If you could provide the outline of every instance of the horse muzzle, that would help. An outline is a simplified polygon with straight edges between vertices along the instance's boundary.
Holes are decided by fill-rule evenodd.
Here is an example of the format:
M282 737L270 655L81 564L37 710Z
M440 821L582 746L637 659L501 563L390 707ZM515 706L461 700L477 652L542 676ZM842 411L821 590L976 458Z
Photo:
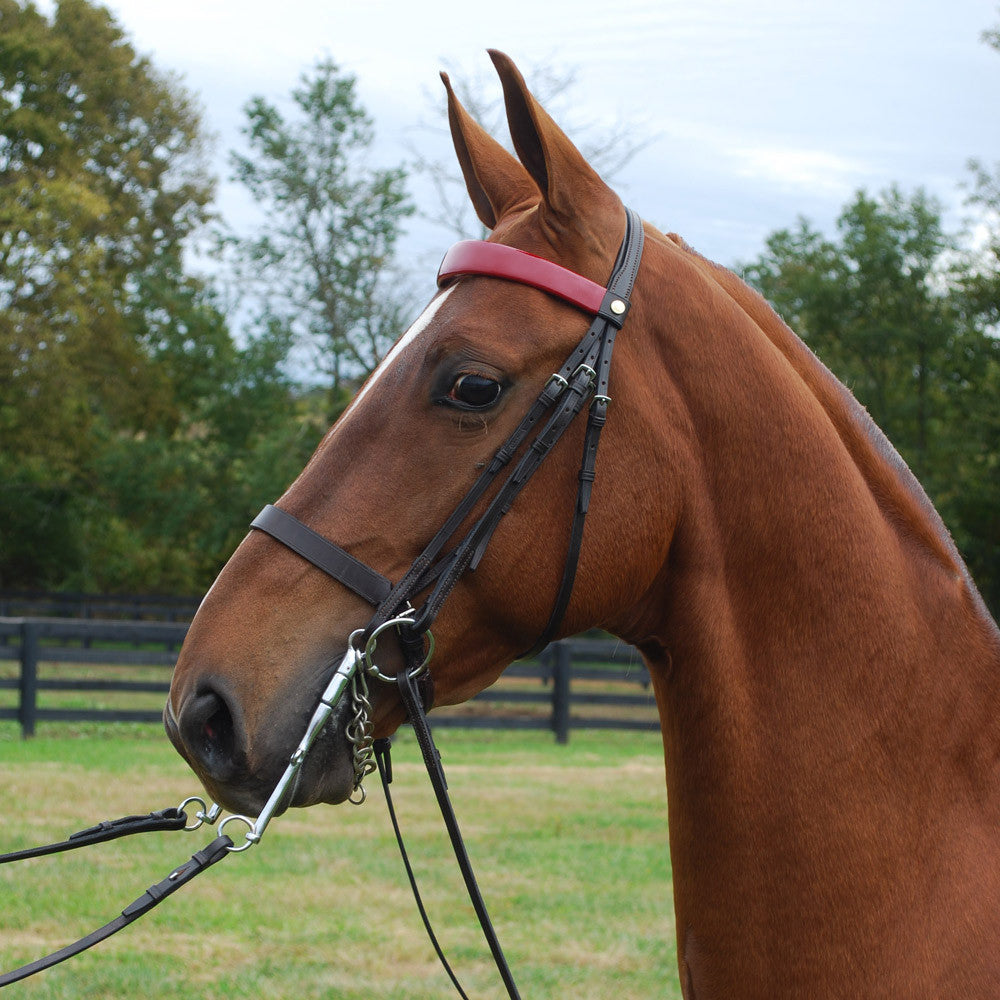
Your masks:
M232 811L255 815L265 805L288 766L315 705L283 702L260 716L264 721L253 731L227 684L220 678L202 676L196 689L176 699L172 693L164 710L164 724L169 739L216 802ZM338 704L327 722L315 735L311 749L289 786L276 814L292 806L306 806L321 802L336 803L346 800L355 788L352 747L346 733L350 705L349 700Z

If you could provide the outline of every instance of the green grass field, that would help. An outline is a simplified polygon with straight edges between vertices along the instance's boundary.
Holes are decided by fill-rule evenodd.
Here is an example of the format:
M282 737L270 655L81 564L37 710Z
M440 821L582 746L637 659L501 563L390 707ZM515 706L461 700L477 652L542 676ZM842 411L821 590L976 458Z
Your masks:
M441 730L437 734L455 804L493 919L525 1000L678 997L663 765L658 734L576 731L568 746L558 746L547 733ZM260 846L222 862L133 926L86 954L10 989L10 997L215 998L222 996L414 1000L455 995L423 932L402 869L376 775L366 805L296 811L274 821ZM13 722L0 724L0 852L57 839L98 820L173 805L200 789L156 726L45 724L34 740L22 741ZM6 970L60 946L103 923L212 838L204 829L195 833L154 834L0 868L0 967ZM407 731L394 746L394 797L420 884L440 940L471 997L505 996L470 906L412 737Z

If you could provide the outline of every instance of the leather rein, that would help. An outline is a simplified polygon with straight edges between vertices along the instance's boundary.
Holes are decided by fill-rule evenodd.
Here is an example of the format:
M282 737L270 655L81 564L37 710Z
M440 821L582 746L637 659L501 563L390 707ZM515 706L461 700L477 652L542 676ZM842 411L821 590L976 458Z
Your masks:
M509 997L520 998L474 875L447 790L447 783L426 715L430 694L417 690L434 650L430 627L464 571L476 568L502 517L579 412L590 402L577 493L563 573L548 623L528 656L544 648L557 632L571 597L595 473L598 442L607 417L610 364L615 338L627 317L643 247L643 226L636 212L626 209L626 232L608 286L604 287L550 261L504 245L480 241L461 241L447 252L438 273L439 288L465 276L488 276L536 287L594 316L587 332L458 505L401 579L395 584L278 507L267 505L250 526L270 535L376 608L369 625L352 633L345 655L324 689L300 743L258 818L232 815L219 822L216 839L123 910L120 916L73 944L0 977L0 987L16 982L89 948L140 917L208 867L259 842L268 823L282 805L301 765L335 709L349 690L360 708L348 736L355 745L355 792L366 774L378 767L396 837L415 899L432 945L459 994L468 1000L438 943L427 917L403 842L389 790L391 775L388 740L371 741L365 675L396 683L418 742L468 892ZM152 830L195 829L218 820L222 809L193 796L175 809L99 824L58 844L0 855L1 864ZM391 628L397 633L405 662L394 678L383 675L373 660L379 636ZM444 548L513 459L515 465L466 534L446 553ZM224 830L233 821L248 826L240 846ZM193 824L188 824L185 805L200 804ZM418 611L412 607L413 597L428 592Z

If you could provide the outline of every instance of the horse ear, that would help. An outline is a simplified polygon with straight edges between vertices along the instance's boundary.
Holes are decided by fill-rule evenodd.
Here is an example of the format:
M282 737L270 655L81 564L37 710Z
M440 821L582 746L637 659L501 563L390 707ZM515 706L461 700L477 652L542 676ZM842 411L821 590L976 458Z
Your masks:
M485 131L468 113L455 94L447 74L442 72L441 77L447 91L449 124L456 152L470 197L480 220L491 231L506 213L522 206L528 206L539 201L540 193L525 168Z
M545 207L563 222L579 217L581 207L604 203L618 208L620 201L594 170L571 141L531 94L519 70L508 56L496 50L489 50L503 87L509 126L515 149L521 161L541 191Z

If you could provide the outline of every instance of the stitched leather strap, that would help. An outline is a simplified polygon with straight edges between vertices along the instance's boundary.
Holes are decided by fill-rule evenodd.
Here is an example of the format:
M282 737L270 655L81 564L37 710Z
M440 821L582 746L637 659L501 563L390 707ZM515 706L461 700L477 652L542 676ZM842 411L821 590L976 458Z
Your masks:
M62 962L92 947L121 930L142 916L195 877L227 856L234 842L227 836L221 835L161 881L155 884L122 911L120 915L100 928L60 950L5 974L0 974L0 988L22 980Z
M144 832L182 830L187 824L187 814L176 808L170 808L139 816L129 816L104 822L72 834L64 841L0 855L0 864L9 863L63 852Z
M556 296L592 314L599 314L606 292L606 288L548 260L502 244L476 240L458 242L448 250L439 268L438 279L439 287L455 278L466 275L482 275L502 278L534 287Z
M434 743L429 723L409 669L404 668L397 674L397 685L415 735L467 890L497 968L511 1000L520 1000L520 995L490 917L463 840L457 818L448 793L447 784L440 755ZM465 996L446 962L445 965L461 995Z
M382 603L393 589L390 581L308 527L293 516L269 503L251 523L251 527L269 534L376 607Z
M577 502L574 511L562 578L549 620L536 644L525 656L535 656L554 639L569 604L581 552L584 526L596 473L597 452L602 430L605 425L610 398L608 394L612 351L620 324L609 324L605 331L595 367L597 385L589 412L579 477ZM626 235L608 293L629 305L643 250L644 238L641 220L629 211Z
M385 796L388 811L400 854L417 908L428 937L444 969L462 1000L470 1000L446 957L434 931L424 904L406 848L391 794L392 772L390 749L392 745L388 739L379 739L374 742L374 753Z

